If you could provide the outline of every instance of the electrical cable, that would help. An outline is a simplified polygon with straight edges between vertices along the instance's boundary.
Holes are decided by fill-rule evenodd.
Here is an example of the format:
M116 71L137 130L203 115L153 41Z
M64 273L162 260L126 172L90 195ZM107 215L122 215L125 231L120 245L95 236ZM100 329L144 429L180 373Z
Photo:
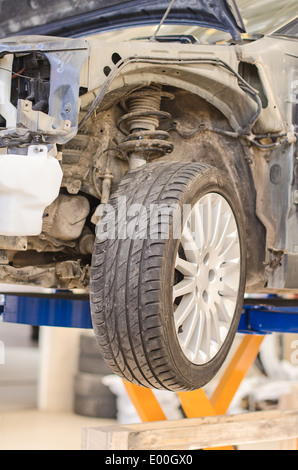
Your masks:
M126 66L133 63L147 63L159 65L180 65L183 63L189 65L208 64L221 66L229 71L242 83L244 92L254 97L258 105L257 113L253 117L253 123L257 120L261 111L260 104L260 99L258 95L258 92L224 61L218 58L179 59L171 58L155 58L143 57L129 57L125 59L121 59L115 66L107 77L87 112L80 122L79 125L79 129L83 126L99 106L111 84L123 69ZM247 129L243 129L244 132Z
M243 138L249 141L253 145L257 146L258 148L265 149L273 149L278 147L288 142L288 138L283 139L277 142L270 144L263 144L258 142L255 138L271 138L271 135L261 136L255 136L252 138L248 135L242 133L232 132L217 128L206 127L205 125L191 132L185 132L180 129L172 123L172 127L168 128L167 131L168 132L172 131L177 133L180 136L185 139L189 139L202 132L211 132L223 135L232 138L236 139ZM288 135L284 133L282 134L276 134L274 138L280 138Z
M188 136L180 134L183 138L189 138L201 131L207 131L219 133L234 138L238 138L243 137L252 144L262 149L272 149L288 142L287 133L258 135L251 137L251 131L260 116L262 108L261 100L257 91L227 63L221 59L217 58L180 59L170 58L153 58L146 57L129 57L118 62L107 77L91 105L87 112L78 125L78 130L82 127L97 109L108 90L111 84L122 70L126 66L133 63L147 63L159 65L163 65L167 64L174 65L180 65L184 63L188 65L201 64L209 64L221 66L234 75L238 80L239 87L257 103L257 110L250 119L246 127L239 132L232 132L219 129L205 128L198 129ZM0 69L9 72L15 77L20 77L32 80L41 81L45 81L42 79L22 75L23 69L17 73L0 66ZM269 144L263 144L257 141L264 138L276 139L286 137L283 140ZM175 0L172 1L160 24L164 21L173 5ZM159 29L158 28L150 40L154 40ZM173 130L179 133L178 129L170 128ZM294 132L295 137L298 137L297 132Z
M257 106L256 111L249 121L246 127L237 132L226 131L220 129L202 128L195 131L193 135L200 131L207 130L225 135L234 138L243 138L247 140L253 145L262 149L273 149L279 147L284 144L289 142L287 133L258 135L253 135L252 130L258 119L262 110L262 103L257 90L256 90L228 64L221 59L217 58L180 59L170 58L162 58L136 57L130 57L120 60L112 70L103 84L87 112L80 122L78 127L81 128L93 114L102 101L111 84L125 66L134 63L147 63L159 65L163 65L167 64L174 65L180 65L184 63L188 65L209 64L223 67L231 73L237 78L239 87L256 102ZM277 139L285 136L285 139L269 144L263 144L257 141L264 138ZM294 132L296 139L298 133ZM184 136L184 138L190 138L190 136ZM172 128L172 130L178 131Z
M22 74L22 73L25 69L25 67L21 70L18 72L14 72L11 70L4 67L0 67L0 70L3 70L12 74L12 78L16 78L19 77L24 78L30 80L38 81L43 82L47 82L48 80L36 77L30 77Z

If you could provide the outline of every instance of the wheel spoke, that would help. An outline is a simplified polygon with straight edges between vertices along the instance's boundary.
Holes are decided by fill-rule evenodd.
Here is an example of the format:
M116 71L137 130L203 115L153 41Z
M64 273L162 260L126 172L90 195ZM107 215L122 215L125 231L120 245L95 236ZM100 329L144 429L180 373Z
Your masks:
M240 259L238 258L236 259L230 260L226 262L222 263L222 264L219 268L220 276L223 277L234 273L238 273L239 271L239 267Z
M194 229L195 235L195 239L197 246L201 248L200 249L204 246L205 242L204 224L200 209L202 207L198 204L194 206L193 211L192 224Z
M212 323L213 328L211 329L213 330L212 339L216 342L218 346L220 346L222 341L221 339L220 330L220 322L218 316L217 310L215 308L214 310L210 309L210 311Z
M217 241L219 236L219 230L222 214L222 197L217 205L217 207L216 220L214 230L212 239L210 243L210 247L213 247L214 243L215 245Z
M191 323L187 331L187 333L184 340L184 346L187 348L192 339L193 335L199 319L199 313L197 307L196 307L194 311L194 312Z
M194 356L196 362L198 363L202 361L201 349L202 347L202 342L204 335L204 330L205 318L204 313L200 308L199 313L199 318L198 323L199 321L198 330L198 334L196 346Z
M197 322L197 335L196 342L193 354L195 363L201 364L208 361L210 357L211 333L211 321L210 314L208 309L201 308L199 310L199 314Z
M220 314L221 321L226 323L229 324L231 320L231 317L228 311L225 306L223 301L223 297L219 297L219 303L215 302L215 307L216 305L217 310Z
M176 330L178 332L179 329L183 324L188 317L192 312L196 304L196 298L193 292L192 294L184 295L179 305L175 311L174 313Z
M213 232L213 222L212 203L212 198L211 196L207 198L207 231L206 242L205 246L209 246L211 244Z
M199 259L199 252L198 247L190 229L186 223L183 229L181 240L181 243L185 253L185 255L188 261L192 262L197 264Z
M237 299L237 290L232 288L226 284L222 283L224 284L223 290L222 288L219 292L220 296L222 296L225 298L227 298L234 301Z
M192 293L194 291L195 287L195 280L193 279L185 279L181 281L173 287L173 300L174 300L178 297L183 296L186 294Z
M210 358L210 353L211 333L211 326L212 328L211 321L211 316L209 310L206 310L205 312L205 316L204 339L204 351L206 355L206 360L207 362Z
M226 236L229 224L232 216L232 212L229 212L227 216L227 220L226 221L222 233L221 231L221 235L215 248L219 252L222 248L226 239Z
M186 276L194 277L196 273L197 269L197 265L188 261L184 260L177 255L176 259L175 268L182 274Z
M222 244L221 249L223 249L223 251L219 251L219 257L222 259L226 259L226 257L233 247L239 243L238 241L237 232L232 233L234 234L228 235L230 236L225 238L227 239L225 240L230 239L230 241L228 245L224 248Z

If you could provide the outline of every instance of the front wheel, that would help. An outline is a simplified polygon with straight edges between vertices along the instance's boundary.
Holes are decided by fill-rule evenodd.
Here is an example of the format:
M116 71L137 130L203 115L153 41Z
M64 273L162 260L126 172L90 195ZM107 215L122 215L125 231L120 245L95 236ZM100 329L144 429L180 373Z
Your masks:
M91 284L91 309L95 334L103 356L111 369L122 378L145 387L178 391L186 391L198 389L210 381L216 374L226 358L236 333L242 308L245 284L246 262L245 231L241 207L232 185L222 172L211 166L197 163L189 164L166 162L149 164L142 168L128 173L111 199L108 214L99 224L92 265Z

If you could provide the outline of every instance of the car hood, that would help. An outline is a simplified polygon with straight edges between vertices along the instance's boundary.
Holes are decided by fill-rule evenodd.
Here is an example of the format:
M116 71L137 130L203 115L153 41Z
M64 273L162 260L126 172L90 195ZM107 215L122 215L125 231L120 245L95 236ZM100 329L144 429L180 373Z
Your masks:
M158 24L170 3L170 0L140 0L136 1L100 0L50 0L29 0L25 2L21 0L3 0L0 4L1 11L0 24L0 37L14 36L18 34L32 34L70 37L79 36L126 27ZM176 0L166 20L166 24L189 24L226 31L236 40L246 31L235 0Z

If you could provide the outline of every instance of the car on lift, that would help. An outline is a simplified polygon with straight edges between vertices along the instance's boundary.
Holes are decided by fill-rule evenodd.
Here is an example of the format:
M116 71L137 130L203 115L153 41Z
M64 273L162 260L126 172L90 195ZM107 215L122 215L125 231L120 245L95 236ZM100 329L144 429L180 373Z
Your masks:
M198 389L215 377L229 352L237 330L245 293L298 294L298 169L297 160L298 24L295 1L239 1L240 12L234 0L162 1L89 1L13 2L2 1L0 53L0 282L88 293L94 329L101 353L112 370L122 378L145 387L177 391Z

